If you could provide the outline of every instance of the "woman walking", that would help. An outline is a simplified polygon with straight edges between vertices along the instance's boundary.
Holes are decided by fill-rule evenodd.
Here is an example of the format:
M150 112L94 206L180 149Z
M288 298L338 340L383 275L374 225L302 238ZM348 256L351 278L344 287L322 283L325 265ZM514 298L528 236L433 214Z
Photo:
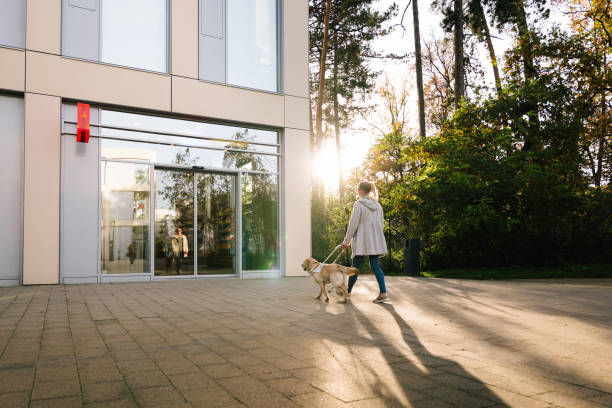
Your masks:
M359 269L368 256L370 266L376 277L379 287L379 296L372 302L379 303L384 303L390 300L387 294L383 272L380 267L379 257L388 253L383 230L383 210L377 199L376 188L372 182L363 181L359 183L357 191L359 198L354 204L347 232L342 245L344 249L350 244L352 249L352 266ZM349 296L358 277L358 273L349 278L348 288Z

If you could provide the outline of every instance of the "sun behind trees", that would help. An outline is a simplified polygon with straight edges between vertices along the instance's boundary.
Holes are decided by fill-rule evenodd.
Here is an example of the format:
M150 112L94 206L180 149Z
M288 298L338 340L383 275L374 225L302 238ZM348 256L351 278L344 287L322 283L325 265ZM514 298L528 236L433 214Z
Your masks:
M388 82L380 89L380 112L387 112L385 122L372 127L373 132L384 130L360 167L354 170L348 186L363 178L377 183L385 213L389 255L382 265L390 271L401 271L403 237L414 236L422 238L422 268L489 267L601 263L612 262L612 140L612 29L610 5L607 1L568 0L549 3L539 0L520 1L466 0L463 23L466 36L460 56L454 53L452 37L454 20L443 20L443 27L450 37L423 42L424 97L428 134L425 140L418 137L418 121L412 117L405 120L407 110L417 97L410 95L415 89ZM352 197L339 198L329 195L313 209L313 252L320 257L336 244L345 227ZM512 38L512 44L500 58L492 47L490 26ZM464 60L464 99L455 107L456 57ZM551 5L564 12L569 23L564 25L552 20L549 11ZM441 13L451 17L453 1L433 3ZM481 64L475 51L479 45L486 50L488 64ZM490 72L491 81L482 72ZM405 64L415 63L409 57Z

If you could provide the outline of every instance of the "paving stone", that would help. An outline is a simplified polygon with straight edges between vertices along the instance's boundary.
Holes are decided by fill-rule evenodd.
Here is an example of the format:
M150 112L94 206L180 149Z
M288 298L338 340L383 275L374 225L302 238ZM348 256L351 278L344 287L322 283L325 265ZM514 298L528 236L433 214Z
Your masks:
M167 377L159 370L152 371L144 371L128 374L124 376L125 381L130 388L138 388L153 387L164 386L169 384Z
M230 393L241 402L249 407L261 408L276 407L285 407L289 408L299 406L277 392L269 389L262 383L250 377L235 377L233 378L225 378L217 380L218 384Z
M48 381L64 379L77 379L78 375L77 371L76 364L72 363L73 364L55 367L41 367L37 368L36 373L36 377L37 381Z
M374 398L366 399L349 403L348 406L352 408L405 408L403 407L409 408L414 406L413 404L409 403L400 402L395 400L377 397L379 398Z
M285 378L283 379L279 379L273 380L266 382L267 386L277 391L283 395L290 398L299 395L319 391L307 384L302 381L295 378Z
M0 407L13 408L26 408L29 406L30 398L30 391L21 391L23 392L4 393L0 395Z
M600 393L600 394L588 398L588 400L595 402L602 405L612 407L612 394L608 393Z
M30 408L79 408L83 406L80 396L78 397L72 397L42 400L32 401Z
M605 405L593 400L582 399L571 395L561 393L559 392L553 391L542 394L534 396L532 397L535 399L552 404L556 406L576 408L601 408L605 406Z
M369 398L377 396L372 389L356 383L349 378L336 375L317 368L306 368L294 370L291 373L305 382L329 393L333 396L345 402L347 402Z
M80 386L78 380L74 379L69 380L65 379L55 381L35 382L32 394L32 400L45 399L73 396L80 396L81 392Z
M148 359L144 360L133 360L117 361L117 366L119 370L122 374L126 374L143 371L150 371L158 369L153 361Z
M241 367L244 371L254 378L258 380L267 380L285 378L293 376L290 370L282 370L268 363L264 363L259 365L254 366L250 365L249 366Z
M324 408L345 408L349 407L349 405L339 400L324 392L317 390L315 392L297 395L290 398L296 403L296 404L303 407Z
M240 368L254 366L259 366L263 364L266 364L263 360L245 353L240 354L230 355L225 357L227 361L235 365Z
M504 405L512 407L539 408L543 408L550 407L551 404L529 397L522 395L493 386L490 386L490 390L495 394L502 403Z
M216 365L208 365L202 367L203 371L211 377L215 379L222 378L244 376L246 373L235 366L231 364L218 364Z
M199 354L187 356L187 358L196 364L201 366L208 365L226 363L226 360L216 353L202 353L204 354Z
M34 377L34 367L28 368L6 369L0 368L0 393L18 391L31 390Z
M85 404L85 408L138 408L138 405L133 400L129 399L130 400L122 400L106 401L93 403Z
M217 385L215 385L204 389L202 388L184 391L183 394L194 407L201 408L216 408L221 407L244 406L230 394Z
M289 356L281 357L277 358L267 359L265 361L281 369L288 370L302 368L312 367L311 363L301 361Z
M83 384L83 399L85 403L97 402L102 401L127 399L131 398L130 394L127 387L124 382L120 381L115 382L88 384Z
M485 399L473 394L464 391L454 387L445 385L440 387L424 390L424 393L430 395L436 399L438 399L461 406L466 406L477 408L490 406L499 401L495 401L490 399Z
M79 369L79 378L82 383L99 383L117 381L121 381L121 375L115 366L110 366L108 367L101 367L97 368L93 367L90 367Z
M164 407L164 408L189 406L182 397L173 387L167 386L161 387L145 388L134 390L134 397L141 407Z
M203 373L200 372L196 373L189 373L172 375L168 376L170 381L178 390L183 391L201 388L202 389L210 387L215 384L213 380L207 375Z
M199 372L199 368L195 365L187 360L182 358L175 360L166 360L158 362L159 367L166 375L186 373L190 373Z

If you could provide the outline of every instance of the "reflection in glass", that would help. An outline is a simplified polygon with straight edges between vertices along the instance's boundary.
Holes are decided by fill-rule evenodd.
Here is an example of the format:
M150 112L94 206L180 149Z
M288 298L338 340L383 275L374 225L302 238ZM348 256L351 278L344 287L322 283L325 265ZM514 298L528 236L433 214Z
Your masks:
M255 174L244 174L242 181L242 266L243 270L270 270L279 269L279 230L278 177L273 175Z
M102 110L101 115L101 124L105 126L130 128L161 133L178 134L195 137L202 137L218 139L233 140L237 139L252 142L268 144L278 144L278 133L274 131L239 127L194 121L124 112L106 110Z
M155 198L154 267L156 276L181 275L194 275L193 245L194 241L193 225L194 221L194 197L193 172L185 171L155 169Z
M223 169L221 168L252 170L278 172L278 156L258 154L249 152L214 150L179 146L163 145L153 143L135 142L111 139L100 139L101 157L108 159L135 160L146 161L159 164L191 166L201 166L206 168ZM233 148L233 143L227 143L228 148Z
M149 169L147 165L101 161L101 172L102 199L101 208L101 273L110 274L135 273L146 273L150 272L149 255L149 198L150 190Z
M240 133L240 135L245 134L246 137L234 141L226 140L215 140L192 137L171 136L163 134L121 130L102 127L99 132L102 137L110 137L118 139L127 139L133 141L142 141L152 143L160 143L165 144L218 149L232 149L259 152L262 153L278 153L278 147L274 146L255 144L250 143L246 141L248 136L248 129Z
M167 72L167 0L101 0L101 61L114 64L160 72Z
M230 84L275 92L277 87L277 0L227 0L227 80Z
M199 275L208 274L235 274L235 239L235 184L236 176L232 175L211 173L196 173L197 193L197 234L198 256L197 269Z

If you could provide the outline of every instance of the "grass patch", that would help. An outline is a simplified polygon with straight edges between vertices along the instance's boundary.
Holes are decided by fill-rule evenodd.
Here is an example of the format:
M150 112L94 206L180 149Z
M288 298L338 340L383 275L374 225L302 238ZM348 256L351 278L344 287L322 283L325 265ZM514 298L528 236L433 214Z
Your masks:
M459 269L449 269L421 272L422 276L434 278L467 279L490 280L517 279L552 279L575 278L612 278L612 264L592 264L588 265L564 265L552 267L538 267L520 266L504 268Z

